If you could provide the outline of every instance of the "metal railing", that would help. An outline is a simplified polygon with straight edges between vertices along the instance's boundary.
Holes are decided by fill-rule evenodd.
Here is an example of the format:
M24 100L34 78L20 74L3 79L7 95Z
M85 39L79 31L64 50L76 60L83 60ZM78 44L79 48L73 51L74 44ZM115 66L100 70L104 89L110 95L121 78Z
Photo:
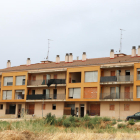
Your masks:
M100 110L87 110L87 114L90 116L96 116L94 115L100 116Z
M55 84L66 84L66 79L52 79L48 80L29 80L27 81L27 85L45 85L50 84L48 85Z
M133 75L127 75L125 76L108 76L102 77L100 78L100 82L133 82Z
M34 109L25 109L25 113L28 115L33 115L34 113Z
M100 93L100 99L133 99L133 92L125 92L123 93Z
M53 94L46 95L40 94L36 94L34 95L27 95L27 100L44 100L42 99L47 100L62 100L66 99L66 95L64 94L55 94L57 95Z
M15 114L15 109L6 109L5 112L5 114Z

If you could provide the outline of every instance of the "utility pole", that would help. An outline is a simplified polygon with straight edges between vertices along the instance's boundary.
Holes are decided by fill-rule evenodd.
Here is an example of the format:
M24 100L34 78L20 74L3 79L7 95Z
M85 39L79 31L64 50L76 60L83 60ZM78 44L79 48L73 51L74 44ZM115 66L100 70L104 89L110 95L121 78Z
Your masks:
M42 108L42 119L43 117L43 107L44 103L44 99L43 97Z

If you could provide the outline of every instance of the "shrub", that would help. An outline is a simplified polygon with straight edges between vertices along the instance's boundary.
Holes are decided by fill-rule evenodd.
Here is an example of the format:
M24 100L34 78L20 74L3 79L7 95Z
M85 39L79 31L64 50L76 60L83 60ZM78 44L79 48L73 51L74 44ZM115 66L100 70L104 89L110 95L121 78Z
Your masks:
M131 121L130 119L128 123L131 125L134 125L135 124L134 119L131 119Z
M95 116L97 117L92 118L91 121L94 125L100 124L102 120L102 118L100 117Z
M62 118L62 120L66 119L66 115L63 115Z
M125 124L121 123L122 124L118 124L118 128L125 128L127 126Z
M71 116L68 118L70 122L75 122L75 117Z
M65 119L63 122L63 126L68 127L70 127L71 123L69 120L70 119Z
M122 122L122 120L120 119L118 119L117 122Z
M62 118L58 118L55 123L57 126L62 126L63 125L63 121Z
M115 125L116 124L116 120L115 119L111 121L113 122L110 124Z
M94 126L91 120L90 121L85 123L85 127L87 127L91 129L95 128L94 127Z
M103 121L110 121L112 120L108 117L103 117Z
M85 121L90 121L92 119L87 115L89 114L86 114L83 119Z
M51 125L55 125L54 124L56 121L55 115L51 115L51 113L49 113L46 115L45 122L46 123Z

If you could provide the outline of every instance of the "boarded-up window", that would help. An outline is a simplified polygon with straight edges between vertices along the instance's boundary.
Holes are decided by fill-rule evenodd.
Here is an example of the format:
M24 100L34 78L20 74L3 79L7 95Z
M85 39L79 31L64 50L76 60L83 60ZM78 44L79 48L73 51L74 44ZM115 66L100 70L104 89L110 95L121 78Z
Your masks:
M92 71L88 72L85 72L85 82L97 82L98 80L98 71Z
M115 105L114 104L110 104L109 109L110 110L114 111L115 109Z
M3 100L8 100L12 99L12 90L8 90L10 91L3 91Z
M124 111L129 111L130 109L130 104L124 104Z
M93 99L97 99L97 87L85 87L84 90L84 98Z
M33 76L33 81L36 81L36 76Z
M81 97L81 88L69 88L69 98L78 99L82 98Z
M140 98L140 86L137 86L137 98Z

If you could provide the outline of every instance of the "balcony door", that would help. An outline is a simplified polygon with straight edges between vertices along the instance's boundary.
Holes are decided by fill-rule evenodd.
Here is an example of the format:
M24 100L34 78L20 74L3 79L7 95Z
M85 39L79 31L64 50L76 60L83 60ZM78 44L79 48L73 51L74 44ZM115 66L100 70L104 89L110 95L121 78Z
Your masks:
M125 81L130 81L130 70L126 70L125 73Z
M57 99L57 89L53 89L53 99Z
M111 76L115 76L115 71L111 71Z
M110 95L111 99L114 99L115 97L115 87L110 87Z
M128 86L129 87L125 87L124 99L130 99L130 87Z

